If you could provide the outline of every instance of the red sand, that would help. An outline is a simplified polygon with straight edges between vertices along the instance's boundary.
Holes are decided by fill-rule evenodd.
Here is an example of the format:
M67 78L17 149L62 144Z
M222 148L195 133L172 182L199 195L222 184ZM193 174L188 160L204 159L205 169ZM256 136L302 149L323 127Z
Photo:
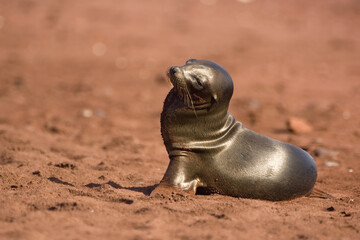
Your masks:
M0 239L360 239L360 107L360 4L358 0L288 1L255 0L249 3L234 0L142 1L69 1L2 0L0 6ZM318 165L318 188L336 197L336 199L302 198L290 201L272 202L215 195L186 196L176 193L167 199L153 198L148 195L161 178L169 162L160 134L159 117L164 99L171 86L166 80L165 73L169 65L182 65L189 58L211 59L228 70L234 80L235 88L229 111L247 127L262 134L303 147L313 155ZM295 116L309 123L312 131L295 135L286 129L286 121Z

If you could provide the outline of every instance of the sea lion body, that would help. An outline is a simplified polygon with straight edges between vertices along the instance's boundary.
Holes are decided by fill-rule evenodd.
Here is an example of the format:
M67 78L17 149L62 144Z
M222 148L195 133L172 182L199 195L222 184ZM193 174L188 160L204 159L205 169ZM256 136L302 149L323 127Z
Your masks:
M220 66L210 61L190 59L184 66L170 68L169 77L174 86L166 98L161 116L161 132L170 160L168 168L158 188L155 192L164 187L171 187L176 189L196 192L199 187L206 188L212 192L239 197L272 200L286 200L310 194L314 186L317 175L316 164L310 155L298 147L269 138L256 133L246 128L228 112L228 107L233 91L233 85L230 75Z

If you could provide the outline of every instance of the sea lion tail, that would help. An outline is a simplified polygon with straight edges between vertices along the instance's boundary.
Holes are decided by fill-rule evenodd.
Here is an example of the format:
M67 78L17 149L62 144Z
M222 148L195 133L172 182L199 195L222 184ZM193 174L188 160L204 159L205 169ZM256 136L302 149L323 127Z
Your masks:
M332 199L336 199L335 197L323 191L318 189L319 188L314 188L312 192L307 195L306 196L306 197L313 198Z

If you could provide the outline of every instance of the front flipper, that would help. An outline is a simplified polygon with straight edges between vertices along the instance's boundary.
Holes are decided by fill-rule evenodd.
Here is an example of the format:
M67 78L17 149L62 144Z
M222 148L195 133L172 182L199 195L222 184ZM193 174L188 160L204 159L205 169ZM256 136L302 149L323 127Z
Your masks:
M199 167L194 159L190 160L188 156L182 156L175 156L170 159L170 162L168 167L163 178L158 186L152 191L151 196L162 195L167 195L173 191L179 190L186 191L195 195L197 187L202 186L203 185L197 175L197 170Z

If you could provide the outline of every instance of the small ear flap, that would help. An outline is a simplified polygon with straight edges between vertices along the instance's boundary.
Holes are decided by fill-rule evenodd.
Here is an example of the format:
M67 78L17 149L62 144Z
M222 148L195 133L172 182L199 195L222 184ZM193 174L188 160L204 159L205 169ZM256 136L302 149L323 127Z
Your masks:
M212 102L213 100L216 104L218 100L218 98L217 93L216 95L215 93L212 97Z
M216 94L212 96L211 99L211 104L208 108L207 110L209 111L212 107L218 103L217 100L217 95Z
M186 64L190 64L198 60L196 59L192 58L188 60L187 59Z

